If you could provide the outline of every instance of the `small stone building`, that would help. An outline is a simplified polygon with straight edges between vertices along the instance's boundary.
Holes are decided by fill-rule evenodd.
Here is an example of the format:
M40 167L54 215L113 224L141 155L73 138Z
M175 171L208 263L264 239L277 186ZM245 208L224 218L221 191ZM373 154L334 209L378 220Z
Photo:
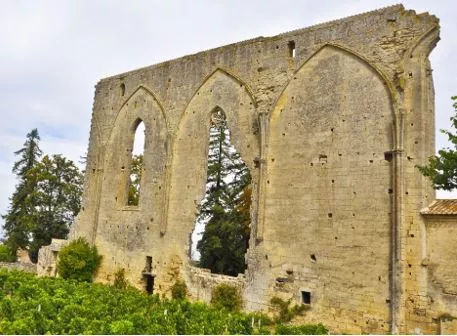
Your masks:
M415 168L434 153L434 93L431 67L427 57L439 39L439 19L427 13L419 14L398 5L270 37L261 37L217 48L103 79L96 85L82 209L73 227L70 239L82 236L97 246L104 259L96 280L111 283L117 270L124 268L128 280L138 288L166 294L178 277L185 281L193 298L208 301L215 284L228 282L241 288L246 310L268 310L271 298L277 296L310 306L304 319L308 322L322 322L336 333L422 333L457 332L454 318L457 314L456 262L457 216L442 211L456 205L452 201L437 201L423 211L436 198L431 183ZM247 270L237 277L220 276L192 266L189 256L190 234L194 231L197 209L205 192L210 115L216 109L225 113L232 141L252 175L251 238L246 256ZM140 122L145 124L144 166L138 205L127 205L129 180L135 131ZM49 262L57 256L51 252Z

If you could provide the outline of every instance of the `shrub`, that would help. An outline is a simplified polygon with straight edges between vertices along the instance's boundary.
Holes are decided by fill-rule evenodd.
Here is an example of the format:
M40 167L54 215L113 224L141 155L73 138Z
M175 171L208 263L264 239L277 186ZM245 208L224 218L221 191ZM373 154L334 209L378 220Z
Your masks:
M0 244L0 262L12 262L16 261L16 257L8 246L4 244Z
M125 269L123 268L119 269L118 269L114 275L114 281L113 285L114 287L119 289L123 289L127 288L128 284L127 280L125 278Z
M220 284L214 288L212 292L211 304L218 309L225 309L229 311L239 311L242 307L242 301L241 296L237 288L233 286L226 284Z
M291 307L291 299L286 301L278 297L273 297L270 301L271 304L277 308L279 312L275 320L280 323L285 323L291 321L295 316L303 313L307 309L309 309L309 307L305 305L295 305Z
M294 326L292 325L285 325L277 324L275 330L275 334L280 335L323 335L328 334L328 329L324 325L320 324L311 324Z
M90 246L88 242L83 238L78 238L60 250L57 269L60 276L65 279L73 279L79 281L91 282L94 273L100 265L101 259L95 246Z
M134 325L131 321L127 320L120 320L118 321L112 322L110 325L110 331L112 334L125 335L129 335L136 334Z
M184 281L180 280L179 280L175 282L171 288L171 292L172 298L178 300L182 300L186 298L187 294L187 287Z

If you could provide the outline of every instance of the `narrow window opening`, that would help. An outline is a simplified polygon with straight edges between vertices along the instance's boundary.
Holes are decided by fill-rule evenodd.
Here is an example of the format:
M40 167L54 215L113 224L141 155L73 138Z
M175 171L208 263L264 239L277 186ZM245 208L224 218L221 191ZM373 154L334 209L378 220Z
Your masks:
M145 275L146 285L146 291L149 295L153 294L154 290L154 276L152 275Z
M125 91L126 87L125 89L125 85L126 84L122 83L120 85L120 95L121 97L125 95Z
M152 258L151 256L147 256L146 259L146 266L145 268L146 272L151 273L152 269Z
M311 293L307 291L301 291L301 295L302 303L305 304L311 304Z
M127 205L132 206L139 206L140 195L141 183L143 172L144 145L145 143L145 126L143 121L139 120L135 130L132 154L130 164L129 184L127 201Z
M225 113L218 107L211 115L210 124L207 164L206 194L199 206L196 224L192 237L191 259L198 262L201 267L210 269L214 273L236 276L240 273L244 273L246 268L245 256L248 246L250 234L251 184L251 173L236 149L232 144Z
M143 272L143 277L145 281L145 289L148 294L153 294L154 288L154 282L155 276L152 272L152 256L146 256L146 263L145 268Z
M289 57L294 58L295 58L296 53L295 42L293 41L289 41L288 44L289 53Z

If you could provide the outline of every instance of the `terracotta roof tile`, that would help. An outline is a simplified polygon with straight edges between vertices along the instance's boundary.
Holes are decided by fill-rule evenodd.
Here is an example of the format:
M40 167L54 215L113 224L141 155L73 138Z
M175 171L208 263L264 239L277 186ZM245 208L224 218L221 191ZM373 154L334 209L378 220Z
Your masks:
M433 201L428 207L421 209L420 213L424 215L457 215L457 199L440 199Z

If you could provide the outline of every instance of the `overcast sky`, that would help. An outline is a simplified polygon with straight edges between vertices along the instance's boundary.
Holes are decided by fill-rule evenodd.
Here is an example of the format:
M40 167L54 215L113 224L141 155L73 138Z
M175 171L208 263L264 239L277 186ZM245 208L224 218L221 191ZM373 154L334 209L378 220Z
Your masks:
M77 0L69 1L1 0L0 23L0 100L2 104L0 130L0 214L5 213L16 182L11 170L15 158L13 152L21 148L29 131L37 127L41 137L41 148L48 154L60 153L75 161L86 152L95 84L102 78L203 50L259 36L268 36L391 5L397 2L385 0L328 0L223 0L189 1L121 0L117 1ZM452 111L450 96L457 95L457 0L412 0L402 2L406 8L434 14L441 19L441 40L431 56L436 92L436 128L449 128ZM437 148L447 146L447 139L437 132ZM440 194L444 198L450 195Z

